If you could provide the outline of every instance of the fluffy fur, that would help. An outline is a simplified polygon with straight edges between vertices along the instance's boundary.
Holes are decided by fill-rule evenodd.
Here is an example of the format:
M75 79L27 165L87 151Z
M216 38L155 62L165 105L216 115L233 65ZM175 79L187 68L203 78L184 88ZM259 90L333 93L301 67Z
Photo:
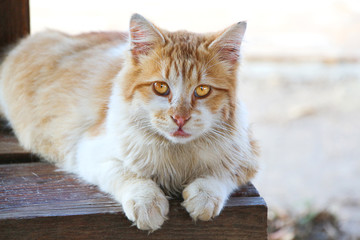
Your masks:
M109 193L122 204L126 216L141 229L157 230L167 218L169 207L166 195L183 195L183 204L193 219L208 220L219 214L228 196L236 187L249 181L257 171L256 148L245 119L245 111L237 97L237 74L241 41L246 27L244 22L237 23L221 32L208 34L196 34L183 31L169 32L157 27L136 13L130 20L130 34L111 32L90 33L73 36L54 31L43 32L26 38L8 53L0 68L0 94L1 112L11 125L20 142L25 148L64 169L77 174L88 182L98 185L102 190ZM154 93L153 83L158 81L166 82L170 89L169 96L160 96ZM211 86L211 93L205 99L194 96L194 88L204 84ZM174 119L179 116L187 120L185 125L179 127ZM179 129L189 135L183 136L173 135Z

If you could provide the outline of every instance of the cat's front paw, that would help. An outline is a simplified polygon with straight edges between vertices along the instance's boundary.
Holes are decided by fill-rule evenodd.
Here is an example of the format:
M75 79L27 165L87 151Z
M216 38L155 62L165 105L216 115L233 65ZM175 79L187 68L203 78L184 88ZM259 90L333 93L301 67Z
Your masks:
M182 206L186 208L192 218L196 221L197 219L207 221L213 218L219 214L224 205L227 196L224 196L219 192L216 191L211 184L204 179L198 179L185 188L182 194L184 199Z
M163 193L158 186L153 186L156 184L144 184L143 186L139 186L134 190L128 193L126 199L123 200L123 209L125 213L129 220L133 221L139 229L144 230L154 231L160 228L166 219L169 211L169 205L168 201Z

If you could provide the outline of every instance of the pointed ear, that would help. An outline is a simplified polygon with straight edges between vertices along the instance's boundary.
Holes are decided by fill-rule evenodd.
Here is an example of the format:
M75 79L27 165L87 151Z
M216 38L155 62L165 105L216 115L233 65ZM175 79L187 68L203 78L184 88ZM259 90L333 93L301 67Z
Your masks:
M238 23L233 25L228 28L223 32L210 44L209 48L211 48L215 49L215 51L219 53L220 59L227 62L231 64L233 64L237 63L240 57L240 45L241 45L246 28L246 22L240 22Z
M149 52L156 44L165 42L164 38L160 31L151 23L142 16L138 14L134 14L131 18L130 23L130 37L131 51L134 58L138 59L142 55L147 55Z

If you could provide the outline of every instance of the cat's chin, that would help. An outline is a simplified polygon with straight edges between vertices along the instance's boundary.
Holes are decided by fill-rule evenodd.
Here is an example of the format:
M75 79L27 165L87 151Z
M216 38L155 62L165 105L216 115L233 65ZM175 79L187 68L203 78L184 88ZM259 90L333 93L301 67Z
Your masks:
M186 137L188 138L182 137L168 137L168 138L172 143L177 144L185 144L193 140L193 137Z

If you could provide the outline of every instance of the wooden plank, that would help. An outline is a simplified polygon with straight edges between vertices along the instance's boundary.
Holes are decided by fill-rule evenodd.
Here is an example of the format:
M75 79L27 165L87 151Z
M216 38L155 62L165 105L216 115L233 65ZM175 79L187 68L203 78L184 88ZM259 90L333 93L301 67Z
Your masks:
M21 154L27 154L28 152L21 147L18 142L18 141L15 136L11 135L0 134L0 158L2 155Z
M19 145L18 141L15 136L11 135L1 134L0 132L0 164L18 163L33 162L38 162L39 158L29 152L25 150Z
M0 165L0 239L87 239L91 238L110 239L206 239L266 239L267 215L267 208L265 203L251 184L244 186L230 198L220 216L209 222L198 221L194 223L180 203L181 199L174 199L170 201L170 210L169 219L160 230L150 234L139 230L135 227L131 227L131 224L121 212L121 207L105 194L101 192L94 186L86 184L73 175L55 170L54 166L44 163L32 163L30 164L8 164Z
M19 144L19 143L17 139L13 134L9 133L0 132L0 164L19 163L36 162L40 161L39 157L38 157L23 149Z
M10 44L14 43L19 39L29 34L30 32L29 7L29 0L1 0L0 3L0 49Z
M114 213L122 210L114 201L104 194L98 191L95 186L85 184L74 175L63 172L57 171L55 166L45 163L30 163L28 164L16 164L0 165L0 179L1 183L0 192L0 219L15 218L28 218L48 216L60 216L84 214L103 213Z
M19 163L34 162L38 162L39 158L29 152L25 150L20 146L18 141L16 137L14 135L11 128L10 128L5 120L1 119L0 120L0 164Z

